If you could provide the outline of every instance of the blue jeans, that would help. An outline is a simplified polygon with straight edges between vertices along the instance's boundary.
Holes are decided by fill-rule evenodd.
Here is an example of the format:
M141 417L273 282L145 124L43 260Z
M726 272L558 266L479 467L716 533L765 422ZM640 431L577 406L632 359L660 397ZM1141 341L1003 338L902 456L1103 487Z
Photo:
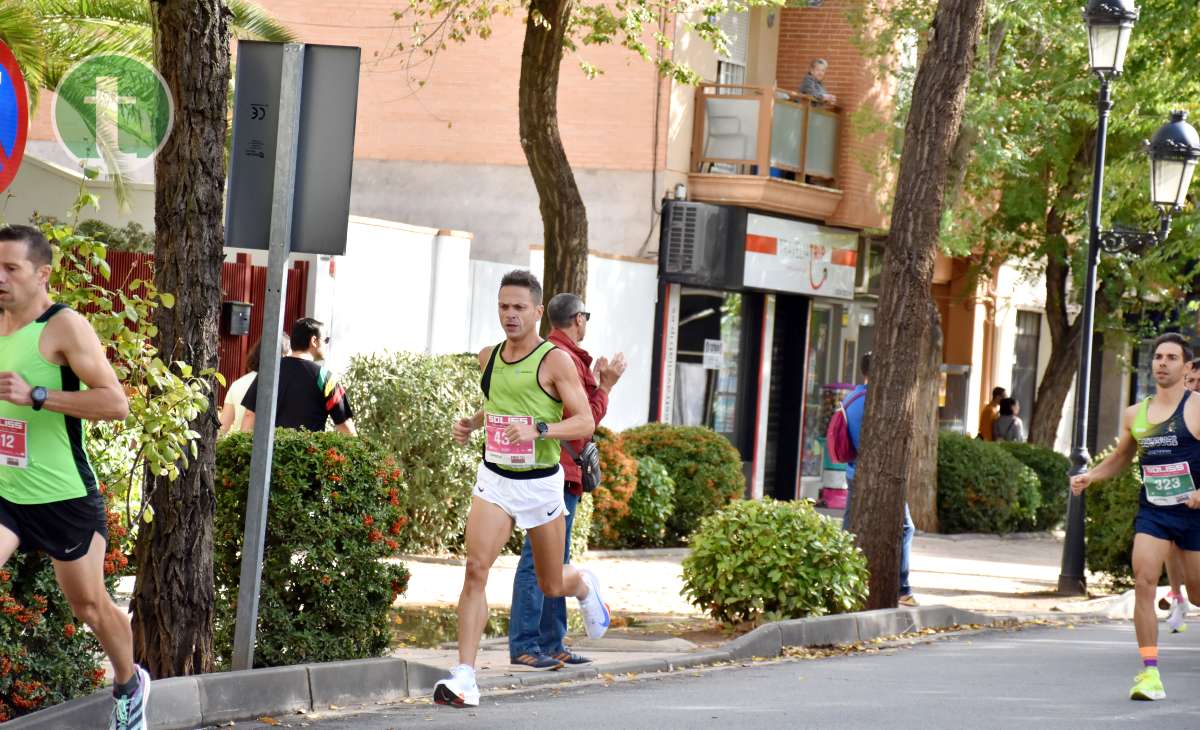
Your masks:
M541 590L537 580L532 553L531 542L526 536L514 580L512 603L509 627L510 658L514 659L524 654L555 654L566 650L563 641L567 632L567 618L566 599L562 597L552 598L546 597ZM565 528L564 563L570 563L570 545L574 514L580 497L564 491L564 499L566 507Z
M904 519L901 540L901 558L899 572L899 596L911 595L912 589L909 580L911 549L915 528L907 502L904 503ZM842 525L844 530L849 530L853 493L854 478L847 475L847 492L846 507L844 512Z

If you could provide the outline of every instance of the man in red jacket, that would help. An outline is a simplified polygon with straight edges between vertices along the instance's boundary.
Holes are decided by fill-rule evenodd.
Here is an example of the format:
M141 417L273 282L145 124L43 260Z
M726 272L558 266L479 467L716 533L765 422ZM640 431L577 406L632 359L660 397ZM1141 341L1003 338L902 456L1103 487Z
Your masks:
M510 660L515 665L536 669L559 669L565 664L578 665L592 661L568 650L563 643L567 630L566 599L545 597L539 587L534 569L530 541L526 538L515 577L509 629ZM603 356L593 363L592 356L578 345L584 339L590 317L581 298L575 294L563 293L552 298L545 309L552 327L548 340L572 356L587 395L595 423L599 425L607 410L609 393L625 371L626 363L623 354L618 354L610 361ZM581 469L564 446L560 460L564 473L564 500L567 508L564 562L570 563L570 538L575 510L582 493ZM569 443L576 454L582 451L587 442L581 440Z

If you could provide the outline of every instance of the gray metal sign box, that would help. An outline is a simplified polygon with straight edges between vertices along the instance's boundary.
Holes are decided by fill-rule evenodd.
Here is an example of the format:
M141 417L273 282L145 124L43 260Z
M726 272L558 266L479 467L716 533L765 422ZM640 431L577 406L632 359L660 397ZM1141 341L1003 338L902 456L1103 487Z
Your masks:
M305 45L300 123L290 250L295 253L345 254L349 208L361 49L347 46ZM225 227L225 246L266 250L268 246L274 180L283 44L239 40Z

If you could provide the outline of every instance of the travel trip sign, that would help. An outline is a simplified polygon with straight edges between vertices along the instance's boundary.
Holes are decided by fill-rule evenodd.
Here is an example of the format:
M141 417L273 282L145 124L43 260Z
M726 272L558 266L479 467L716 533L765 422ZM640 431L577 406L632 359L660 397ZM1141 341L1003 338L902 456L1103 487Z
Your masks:
M23 75L13 54L6 44L0 43L0 192L8 188L15 177L22 161L28 132L29 112L27 92Z

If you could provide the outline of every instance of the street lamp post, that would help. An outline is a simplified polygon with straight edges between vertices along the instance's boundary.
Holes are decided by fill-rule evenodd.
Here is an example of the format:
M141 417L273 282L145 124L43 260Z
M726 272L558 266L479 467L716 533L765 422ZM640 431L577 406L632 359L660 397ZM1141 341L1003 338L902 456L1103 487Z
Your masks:
M1081 353L1077 379L1070 475L1074 476L1087 470L1090 459L1086 443L1090 389L1096 278L1100 249L1113 253L1126 250L1140 250L1165 241L1169 233L1171 217L1181 209L1200 153L1200 136L1186 121L1185 112L1173 112L1170 121L1157 131L1147 147L1151 160L1151 202L1159 209L1160 225L1156 231L1100 230L1100 219L1108 117L1112 106L1109 88L1110 80L1121 74L1130 34L1139 12L1131 0L1091 0L1083 13L1088 29L1090 66L1100 82L1095 163L1089 211L1089 236L1081 332ZM1084 572L1084 528L1085 502L1082 494L1068 497L1066 532L1058 588L1060 595L1080 595L1087 592Z

